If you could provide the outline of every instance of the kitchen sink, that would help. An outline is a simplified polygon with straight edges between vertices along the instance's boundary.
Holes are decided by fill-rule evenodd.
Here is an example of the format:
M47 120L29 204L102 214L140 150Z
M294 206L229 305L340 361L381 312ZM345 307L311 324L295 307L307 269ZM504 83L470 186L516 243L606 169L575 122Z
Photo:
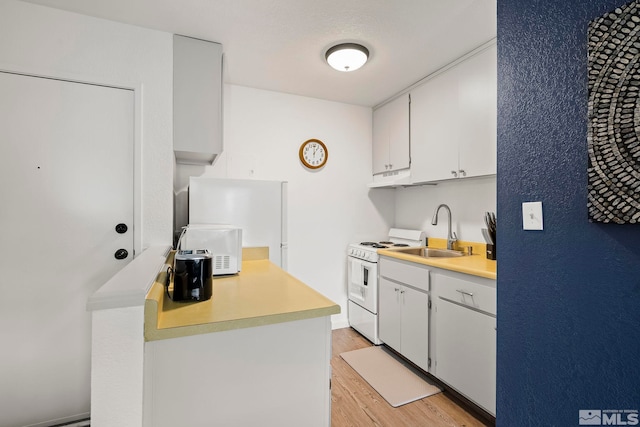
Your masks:
M414 255L426 258L441 257L441 258L448 257L458 257L466 255L463 251L436 248L420 247L410 247L412 248L399 249L395 251L397 252L404 253L410 255Z

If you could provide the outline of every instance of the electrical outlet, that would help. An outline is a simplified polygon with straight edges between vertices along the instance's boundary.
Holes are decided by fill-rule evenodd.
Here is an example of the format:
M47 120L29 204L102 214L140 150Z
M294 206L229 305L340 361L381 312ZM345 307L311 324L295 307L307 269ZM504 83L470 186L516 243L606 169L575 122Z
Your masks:
M543 223L542 202L522 202L523 230L543 230Z

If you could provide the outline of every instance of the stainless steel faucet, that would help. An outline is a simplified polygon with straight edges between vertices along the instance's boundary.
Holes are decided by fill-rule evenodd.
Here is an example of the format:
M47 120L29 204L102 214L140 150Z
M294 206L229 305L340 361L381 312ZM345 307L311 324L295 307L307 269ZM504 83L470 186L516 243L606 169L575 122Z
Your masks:
M457 237L455 233L452 233L452 226L451 211L448 205L444 204L440 204L436 209L433 216L432 221L431 220L432 225L437 225L439 209L445 208L447 212L448 228L447 245L447 249L452 250L454 244L457 240Z

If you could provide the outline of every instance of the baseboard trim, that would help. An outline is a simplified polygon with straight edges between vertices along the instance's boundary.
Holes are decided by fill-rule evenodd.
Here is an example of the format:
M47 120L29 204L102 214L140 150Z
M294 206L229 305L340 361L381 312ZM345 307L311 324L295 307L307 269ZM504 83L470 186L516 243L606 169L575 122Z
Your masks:
M88 411L87 413L79 414L72 416L57 419L39 423L29 425L24 427L58 427L67 426L71 427L80 426L89 426L90 417L90 413Z
M333 320L332 318L332 330L345 328L350 326L348 322L348 319L339 319Z

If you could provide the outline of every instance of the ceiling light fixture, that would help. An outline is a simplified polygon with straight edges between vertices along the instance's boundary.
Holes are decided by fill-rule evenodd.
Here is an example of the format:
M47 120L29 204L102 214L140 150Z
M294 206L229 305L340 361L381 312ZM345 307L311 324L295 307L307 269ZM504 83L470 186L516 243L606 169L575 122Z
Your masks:
M342 43L328 49L325 55L327 63L333 68L339 71L348 72L356 70L363 66L367 61L369 54L369 52L367 48L359 44L353 43Z

